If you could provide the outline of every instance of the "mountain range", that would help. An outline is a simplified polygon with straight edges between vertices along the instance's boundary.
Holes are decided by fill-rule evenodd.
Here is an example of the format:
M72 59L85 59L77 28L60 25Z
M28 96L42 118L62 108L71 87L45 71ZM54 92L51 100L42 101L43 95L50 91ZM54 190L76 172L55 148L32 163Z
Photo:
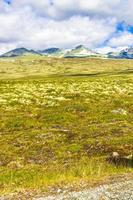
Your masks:
M36 51L32 50L29 50L25 48L18 48L14 49L6 53L1 55L1 57L14 57L21 56L32 55L36 55L36 54L40 55L40 53Z
M125 59L133 59L133 47L128 47L130 48L127 48L119 52L114 52L116 53L112 52L109 52L107 55L108 58L112 58Z
M119 52L110 52L106 54L101 54L94 51L82 45L80 45L72 49L65 49L55 48L50 48L42 50L31 50L24 48L17 48L10 51L1 55L0 57L6 58L13 57L21 56L34 55L47 56L52 57L56 57L73 58L77 58L92 57L105 58L122 59L133 59L133 47L130 47L123 50Z

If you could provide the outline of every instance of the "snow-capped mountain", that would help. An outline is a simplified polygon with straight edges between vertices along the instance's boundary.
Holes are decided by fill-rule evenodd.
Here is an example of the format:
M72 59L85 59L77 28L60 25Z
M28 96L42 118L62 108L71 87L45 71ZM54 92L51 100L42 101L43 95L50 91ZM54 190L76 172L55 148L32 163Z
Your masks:
M125 59L133 59L133 47L128 47L130 48L127 48L119 52L110 52L107 54L108 58L112 58Z
M133 59L133 47L129 47L131 48L126 48L126 49L121 51L119 57L120 55L120 59L121 58Z
M64 56L65 57L69 58L72 57L70 58L77 57L98 57L96 56L101 55L97 53L86 47L82 45L80 45L71 50L67 52Z
M119 52L110 52L105 55L98 53L82 45L80 45L72 49L65 49L55 48L50 48L42 50L37 50L39 51L33 50L31 48L31 50L24 48L17 48L10 51L1 55L0 57L15 57L19 56L36 55L42 55L51 57L55 57L62 58L60 57L69 58L81 58L90 57L105 58L122 59L133 59L133 47L130 47L123 50Z
M18 56L33 55L39 55L39 52L37 52L33 50L29 50L25 48L18 48L14 49L6 53L1 55L1 57L14 57Z

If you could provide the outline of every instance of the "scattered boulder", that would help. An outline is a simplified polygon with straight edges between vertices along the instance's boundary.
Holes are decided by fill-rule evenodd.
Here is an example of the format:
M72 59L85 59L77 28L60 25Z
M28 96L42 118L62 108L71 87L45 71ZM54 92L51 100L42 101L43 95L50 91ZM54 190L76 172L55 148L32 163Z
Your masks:
M113 164L117 166L117 167L120 166L129 167L133 167L133 155L123 156L121 155L117 152L113 152L109 157L108 156L106 160L111 164Z

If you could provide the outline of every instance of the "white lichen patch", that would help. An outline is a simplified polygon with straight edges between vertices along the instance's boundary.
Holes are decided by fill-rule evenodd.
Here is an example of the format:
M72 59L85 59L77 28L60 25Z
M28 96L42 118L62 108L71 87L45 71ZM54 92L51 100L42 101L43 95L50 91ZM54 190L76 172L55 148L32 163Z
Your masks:
M123 115L127 115L127 111L121 108L120 108L116 110L112 110L112 113L117 114Z
M99 79L91 80L87 79L83 79L79 81L65 80L61 82L59 81L54 80L53 83L51 80L47 81L32 81L16 82L12 84L9 81L5 84L0 84L0 107L9 108L14 108L21 105L25 106L32 105L45 106L47 107L52 106L56 106L60 105L61 102L70 101L74 98L82 97L84 101L88 102L93 98L112 98L113 95L119 96L122 98L125 96L129 95L133 95L133 81L128 82L124 81L118 81L114 79L110 79L100 78ZM116 111L111 111L117 113L126 114L126 111L120 109Z

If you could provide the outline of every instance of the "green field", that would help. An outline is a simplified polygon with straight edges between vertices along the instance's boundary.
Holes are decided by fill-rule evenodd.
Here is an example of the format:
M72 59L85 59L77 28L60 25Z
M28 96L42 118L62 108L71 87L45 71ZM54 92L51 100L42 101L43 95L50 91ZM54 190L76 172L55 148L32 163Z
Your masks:
M116 151L123 155L129 155L133 153L133 60L116 60L90 59L64 59L40 57L28 57L5 59L0 60L0 194L24 190L37 190L48 191L50 187L58 187L62 188L66 186L76 188L82 185L92 184L100 181L104 181L107 177L127 173L133 173L133 168L117 167L106 162L106 157L111 153Z

